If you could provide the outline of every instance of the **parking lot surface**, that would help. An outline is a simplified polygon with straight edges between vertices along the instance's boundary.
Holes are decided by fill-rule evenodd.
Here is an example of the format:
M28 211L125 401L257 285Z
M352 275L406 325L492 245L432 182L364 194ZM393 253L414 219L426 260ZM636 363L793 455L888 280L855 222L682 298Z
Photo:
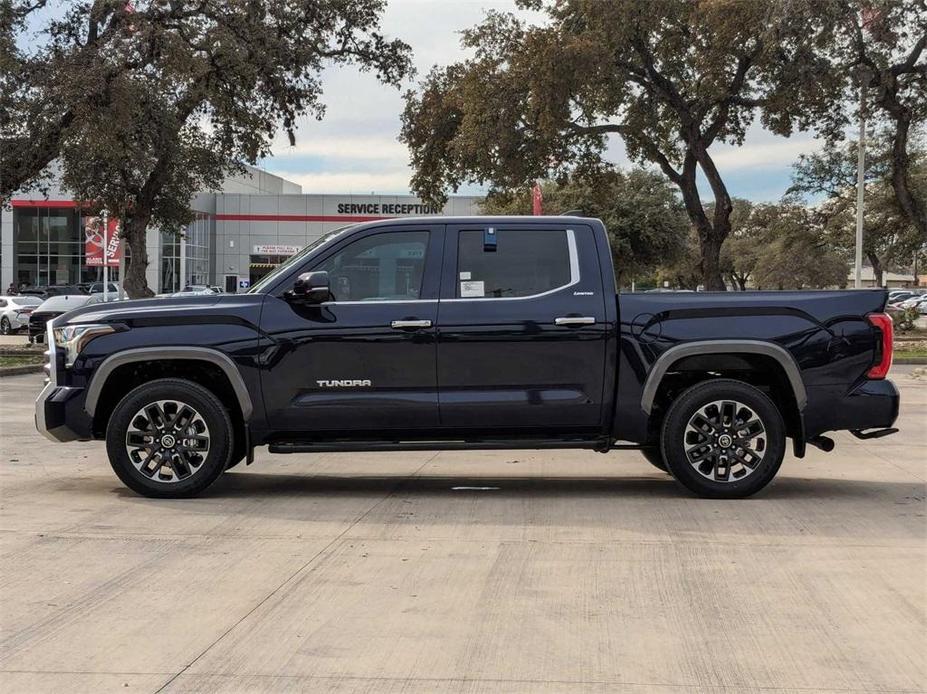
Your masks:
M892 374L902 390L901 434L865 443L840 433L832 455L812 449L803 461L788 456L777 480L758 497L738 502L693 499L634 452L435 452L270 456L260 449L255 465L228 473L200 499L157 501L140 498L122 487L107 464L101 442L52 445L34 431L31 405L42 379L37 375L4 378L0 384L1 565L0 689L5 692L59 691L626 692L918 692L927 690L927 522L927 383L902 366Z

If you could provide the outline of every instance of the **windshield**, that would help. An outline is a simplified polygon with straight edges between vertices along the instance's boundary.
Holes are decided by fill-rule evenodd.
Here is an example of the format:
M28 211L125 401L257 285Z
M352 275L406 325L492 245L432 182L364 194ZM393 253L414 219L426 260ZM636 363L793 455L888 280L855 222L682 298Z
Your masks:
M357 225L347 225L335 229L323 235L318 239L305 247L272 270L272 271L249 289L247 293L263 293L269 286L275 282L278 277L303 260L310 252L331 240L336 236Z

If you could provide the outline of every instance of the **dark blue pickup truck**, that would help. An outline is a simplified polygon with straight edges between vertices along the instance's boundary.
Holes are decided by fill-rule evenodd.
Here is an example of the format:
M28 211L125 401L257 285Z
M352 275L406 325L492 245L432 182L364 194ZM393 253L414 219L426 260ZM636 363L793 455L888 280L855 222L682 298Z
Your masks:
M78 309L53 320L48 327L48 382L35 404L37 429L55 441L104 439L115 474L134 491L153 497L192 496L265 444L274 453L427 449L582 448L603 452L632 447L699 496L740 498L761 490L777 473L790 438L794 456L802 457L808 444L832 450L826 431L847 430L864 439L892 433L899 406L898 390L886 378L892 360L892 329L884 291L617 294L607 233L600 220L565 216L401 219L355 225L331 233L297 254L245 294L137 301Z

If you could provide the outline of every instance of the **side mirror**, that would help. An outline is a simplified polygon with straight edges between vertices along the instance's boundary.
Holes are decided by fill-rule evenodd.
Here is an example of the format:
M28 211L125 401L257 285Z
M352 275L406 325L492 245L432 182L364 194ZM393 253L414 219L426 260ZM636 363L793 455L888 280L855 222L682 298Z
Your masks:
M319 304L331 300L329 276L326 271L314 271L300 274L295 282L292 290L287 293L287 298L297 303L308 304Z

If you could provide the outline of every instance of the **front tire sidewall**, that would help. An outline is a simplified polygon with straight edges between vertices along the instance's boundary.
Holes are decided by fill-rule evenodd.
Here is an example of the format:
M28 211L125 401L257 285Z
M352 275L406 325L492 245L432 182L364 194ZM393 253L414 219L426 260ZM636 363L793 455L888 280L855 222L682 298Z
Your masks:
M212 483L226 468L232 448L232 426L226 409L214 394L198 384L181 379L162 379L138 386L124 397L116 407L110 419L106 434L106 445L110 462L116 474L127 487L144 496L155 498L183 498L197 495ZM126 434L133 417L142 407L159 400L174 400L186 403L197 410L207 425L210 435L210 449L206 459L190 477L179 482L171 483L158 482L146 476L133 465L125 448Z
M762 489L775 477L783 460L785 449L785 429L781 414L771 399L758 389L748 384L736 380L720 379L695 385L684 392L672 405L667 413L662 426L661 447L669 471L677 481L696 494L708 498L743 498L756 493ZM741 480L730 482L718 482L707 479L694 469L686 456L684 442L686 428L690 418L698 409L711 402L724 399L738 400L753 409L763 422L767 435L767 445L764 457L758 468Z

